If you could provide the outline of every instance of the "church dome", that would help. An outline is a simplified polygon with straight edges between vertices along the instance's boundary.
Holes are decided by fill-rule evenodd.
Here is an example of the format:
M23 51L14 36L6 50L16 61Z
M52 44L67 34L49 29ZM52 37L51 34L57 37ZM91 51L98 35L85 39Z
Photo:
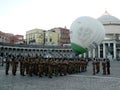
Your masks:
M120 20L117 18L111 15L106 11L105 12L101 17L98 18L98 19L101 23L106 24L111 24L109 23L113 24L117 24L120 23Z

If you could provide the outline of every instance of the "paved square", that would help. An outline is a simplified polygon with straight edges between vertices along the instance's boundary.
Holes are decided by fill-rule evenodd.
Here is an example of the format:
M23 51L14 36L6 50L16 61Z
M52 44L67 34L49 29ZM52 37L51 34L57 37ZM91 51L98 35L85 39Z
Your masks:
M17 71L17 75L15 76L14 77L11 73L11 69L8 76L5 75L4 69L5 68L0 66L0 90L120 90L120 62L118 61L111 61L111 75L102 75L102 69L101 72L98 74L93 76L92 73L92 65L90 61L88 68L88 71L83 73L69 75L65 76L61 76L50 78L43 76L45 77L40 78L37 76L29 77L31 76L20 76L19 71Z

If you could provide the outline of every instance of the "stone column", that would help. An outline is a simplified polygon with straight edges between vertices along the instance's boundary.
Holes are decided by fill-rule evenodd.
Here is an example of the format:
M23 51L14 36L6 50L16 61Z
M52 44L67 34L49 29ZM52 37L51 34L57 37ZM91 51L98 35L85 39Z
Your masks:
M108 49L110 49L111 49L110 44L109 42L108 44ZM108 50L106 51L108 51L108 55L110 55L110 51Z
M113 49L114 59L116 59L116 43L113 43Z
M106 47L105 49L105 43L103 43L103 58L106 58L106 51L105 53L106 49L105 51Z
M95 58L95 49L93 49L93 58Z
M98 58L100 58L100 45L98 45Z
M91 58L91 51L88 51L88 57Z
M83 54L84 58L86 58L86 53Z

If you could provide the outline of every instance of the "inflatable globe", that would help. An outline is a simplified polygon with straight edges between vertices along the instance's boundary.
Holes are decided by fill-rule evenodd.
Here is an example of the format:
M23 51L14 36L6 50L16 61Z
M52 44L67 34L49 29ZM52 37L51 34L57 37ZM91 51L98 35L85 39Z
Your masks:
M71 46L73 50L74 51L81 54L87 52L88 50L92 50L92 49L97 47L98 43L99 45L104 38L105 36L105 30L103 26L99 21L95 19L90 17L85 16L83 17L78 18L71 24L70 31L70 36Z

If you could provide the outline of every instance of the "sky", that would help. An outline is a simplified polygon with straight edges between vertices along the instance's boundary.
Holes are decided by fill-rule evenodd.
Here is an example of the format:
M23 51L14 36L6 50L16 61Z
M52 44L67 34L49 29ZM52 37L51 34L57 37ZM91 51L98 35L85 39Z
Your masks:
M118 0L0 0L0 31L8 33L10 33L24 35L26 34L26 31L37 28L45 30L48 30L55 27L64 27L66 26L69 30L70 26L75 19L82 16L88 16L92 17L96 19L102 15L105 11L106 10L112 15L120 19L120 14L119 10L120 6L119 3L120 1Z

